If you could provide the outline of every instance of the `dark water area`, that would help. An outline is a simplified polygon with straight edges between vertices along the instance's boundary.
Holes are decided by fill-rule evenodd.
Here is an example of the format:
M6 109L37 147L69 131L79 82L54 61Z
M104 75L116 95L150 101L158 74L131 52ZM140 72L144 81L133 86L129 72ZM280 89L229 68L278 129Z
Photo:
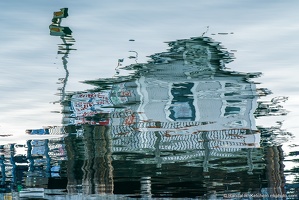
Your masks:
M76 44L71 28L62 25L63 20L68 16L68 8L55 12L49 29L51 35L61 39L58 49L65 75L58 80L60 86L58 91L59 99L56 103L61 105L62 126L46 126L39 129L27 129L26 134L33 137L24 144L10 143L0 146L0 198L5 199L127 199L132 198L149 199L153 198L162 199L178 198L207 199L298 199L299 187L298 175L291 184L286 182L286 175L298 173L298 168L294 167L290 170L285 170L285 154L281 144L293 135L281 128L279 123L275 126L260 126L256 124L256 119L274 116L284 116L288 113L282 106L288 97L275 97L268 101L261 99L271 94L271 89L259 87L258 80L262 72L239 72L228 69L226 65L235 60L234 51L229 51L219 42L204 34L194 37L166 42L169 49L149 56L150 60L145 63L138 63L138 52L132 50L130 58L135 64L123 65L123 59L118 59L114 77L81 81L94 87L87 91L68 92L66 88L70 75L68 62L70 53L76 51ZM292 151L288 156L292 158L298 155L298 151ZM128 75L121 75L120 70L126 71ZM33 138L40 135L45 138Z

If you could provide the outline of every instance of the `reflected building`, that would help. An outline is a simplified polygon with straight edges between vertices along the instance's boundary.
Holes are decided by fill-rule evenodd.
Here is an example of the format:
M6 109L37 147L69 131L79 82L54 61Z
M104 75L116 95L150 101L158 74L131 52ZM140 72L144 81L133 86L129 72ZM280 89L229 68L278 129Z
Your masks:
M207 194L211 191L233 192L237 188L262 188L266 186L257 179L264 178L265 167L263 151L260 147L260 133L255 124L254 112L256 111L258 94L255 84L250 79L258 76L258 73L242 73L225 70L225 64L233 60L233 55L223 50L220 44L207 37L200 37L169 42L170 49L166 52L152 55L150 62L143 64L137 63L123 68L127 70L132 70L132 75L88 81L86 83L98 86L94 91L78 92L70 96L68 106L64 108L69 113L64 113L63 123L67 126L80 128L85 159L82 165L83 173L81 181L83 188L85 179L89 181L86 193L92 194L97 185L105 185L110 188L103 193L130 193L139 190L142 196L151 197L163 192L156 188L153 195L151 191L155 186L150 183L153 178L168 176L169 182L175 184L181 182L188 184L195 183L205 185L207 191L201 191L201 195ZM132 189L134 184L138 183L135 189L126 192L120 189L122 184L126 184L125 177L131 177ZM174 167L181 169L185 177L180 177L181 181L175 175L166 171ZM95 154L103 153L101 164L102 168L94 168ZM189 170L196 174L197 178L190 182ZM103 129L106 135L96 134L95 129ZM88 173L99 174L93 177ZM166 183L159 183L167 188ZM96 135L102 135L96 140ZM229 187L234 189L225 191ZM249 175L251 180L247 183ZM233 179L227 179L231 175Z
M247 79L256 75L224 71L224 62L232 61L230 55L221 50L220 45L209 38L193 38L188 40L180 40L168 43L172 47L168 52L152 55L152 61L146 64L137 64L126 67L126 69L136 70L134 75L126 77L121 77L114 79L103 79L85 82L97 85L101 88L110 87L111 89L102 91L74 94L71 98L70 110L74 111L63 119L65 124L88 124L110 126L113 139L113 152L138 151L156 151L157 141L160 139L159 150L170 150L183 151L195 149L205 149L205 145L216 155L226 156L220 152L233 152L245 148L258 148L260 143L260 135L255 125L254 113L256 109L258 95L254 83ZM176 156L173 161L185 160ZM195 157L204 156L196 153ZM161 161L168 160L165 156ZM168 143L172 145L162 145Z

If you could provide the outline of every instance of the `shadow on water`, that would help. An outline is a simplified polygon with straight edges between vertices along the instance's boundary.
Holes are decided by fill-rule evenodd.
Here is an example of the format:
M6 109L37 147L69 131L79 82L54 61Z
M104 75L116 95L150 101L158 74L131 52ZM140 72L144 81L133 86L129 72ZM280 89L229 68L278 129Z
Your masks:
M283 115L287 113L279 104L286 98L276 98L268 102L259 101L260 97L270 94L269 90L256 87L256 83L251 79L259 77L260 73L243 73L229 70L224 66L234 59L233 54L225 50L220 43L204 36L167 42L170 47L168 51L152 55L148 63L138 63L123 67L120 58L115 76L111 78L83 81L96 87L92 90L66 94L66 86L69 74L67 67L67 59L74 41L69 28L61 26L62 18L67 17L67 9L62 9L55 13L50 27L50 34L60 37L64 43L59 46L66 77L60 79L62 86L59 91L61 98L58 102L62 105L63 126L45 127L43 129L27 130L27 134L38 135L63 134L66 136L58 139L30 140L25 145L13 144L0 146L1 163L1 190L4 196L35 197L53 199L58 196L76 199L111 197L154 198L186 197L197 198L239 198L254 195L258 197L282 196L296 194L296 191L289 189L285 182L283 159L283 152L277 136L289 135L278 127L256 127L255 118L276 115ZM124 76L119 75L120 66L124 70L131 71L130 75Z

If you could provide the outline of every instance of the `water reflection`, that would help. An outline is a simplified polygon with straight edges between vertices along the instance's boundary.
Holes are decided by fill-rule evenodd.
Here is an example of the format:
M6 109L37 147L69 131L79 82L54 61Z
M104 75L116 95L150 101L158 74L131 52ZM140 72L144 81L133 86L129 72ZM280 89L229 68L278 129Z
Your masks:
M65 125L81 125L85 124L109 126L112 139L114 153L135 152L148 155L152 154L153 158L138 159L138 163L156 164L160 167L163 163L184 162L191 159L206 158L204 165L207 172L209 167L208 162L210 156L230 157L243 149L258 148L260 143L260 134L255 125L254 114L256 108L258 95L254 83L247 79L259 75L225 71L224 64L232 60L232 55L222 50L220 45L209 38L201 37L184 40L180 40L173 42L169 42L170 51L153 55L151 62L144 64L136 64L125 67L125 69L135 70L131 76L108 79L100 79L86 82L97 86L96 91L79 93L71 95L69 107L70 113L65 115L64 120ZM175 157L171 152L175 151Z
M63 85L59 92L61 98L58 102L62 104L63 126L49 126L41 129L27 130L27 134L38 135L65 134L66 138L38 140L30 140L24 145L14 144L0 146L1 152L1 191L24 197L36 197L52 199L56 196L78 198L84 194L84 198L91 197L95 194L99 197L114 195L149 198L154 197L178 197L219 198L244 197L251 195L269 197L274 194L281 198L287 194L285 181L282 149L271 131L282 132L279 127L256 127L255 117L287 114L279 104L281 97L270 102L258 102L259 97L271 93L266 89L257 89L252 79L258 77L261 73L242 73L226 69L224 65L234 60L234 56L223 48L220 43L205 36L168 42L169 51L151 55L149 63L138 63L122 67L120 58L115 77L85 81L85 83L95 85L94 90L66 94L65 89L69 74L67 68L67 59L74 41L69 28L61 26L62 18L67 17L69 11L65 8L55 13L50 28L50 35L60 36L63 42L58 53L63 55L62 59L66 77L60 79ZM119 76L119 67L132 72L127 76Z
M78 92L70 96L68 106L69 113L64 113L63 121L66 126L73 127L76 136L68 137L67 146L72 147L71 154L77 153L76 157L84 157L80 163L75 159L68 163L74 166L80 166L82 174L80 178L73 180L78 171L70 167L68 176L73 178L68 183L69 192L89 194L100 193L129 194L136 197L197 197L220 198L227 194L236 195L262 194L267 195L285 195L283 168L276 163L282 162L282 152L280 147L260 148L260 132L255 124L255 113L259 113L257 99L260 95L266 95L270 92L265 89L257 90L252 78L259 76L259 73L242 73L225 70L225 64L233 60L233 55L224 50L218 43L207 37L194 38L169 42L170 49L166 52L158 53L151 56L151 61L143 64L138 63L122 68L133 72L128 76L117 76L113 78L84 81L97 87L93 91L83 92ZM267 183L274 181L270 173L277 172L281 178L276 178L277 185L273 186ZM82 152L74 150L79 147L84 148ZM276 162L266 163L275 157ZM265 155L267 151L272 152L270 156Z

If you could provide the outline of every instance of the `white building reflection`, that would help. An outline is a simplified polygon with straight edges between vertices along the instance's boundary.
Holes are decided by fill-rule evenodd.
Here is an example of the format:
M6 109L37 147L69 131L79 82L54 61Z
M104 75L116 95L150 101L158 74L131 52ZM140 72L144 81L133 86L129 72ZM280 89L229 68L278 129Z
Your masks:
M92 124L111 126L111 132L113 140L113 152L156 152L160 163L183 161L198 157L207 156L207 148L211 156L232 156L232 152L240 151L241 149L256 148L260 146L260 135L256 127L253 113L255 112L257 103L257 94L255 84L247 79L256 75L250 74L226 71L224 64L232 60L232 55L222 49L219 44L206 37L201 37L169 42L170 50L159 54L151 55L152 60L145 64L133 64L124 68L128 70L135 70L134 75L112 79L103 79L86 82L100 86L108 86L112 89L102 91L74 94L71 98L71 105L70 110L74 112L63 119L65 124ZM158 156L164 151L185 151L175 156ZM139 162L152 162L147 159Z
M249 79L260 75L228 71L225 67L225 63L231 62L234 56L224 50L219 44L206 37L200 37L169 42L170 49L166 52L151 55L151 61L144 64L139 63L124 67L124 69L133 71L132 75L95 80L84 82L98 86L94 91L84 92L77 92L70 97L68 106L64 106L64 114L63 123L67 126L82 127L77 135L82 137L85 151L84 155L85 159L83 164L84 174L81 181L83 194L101 193L112 194L119 190L117 178L117 174L122 172L114 162L133 162L142 166L155 166L156 175L144 173L140 175L140 195L146 197L152 197L152 176L157 176L164 170L164 166L172 167L174 163L180 163L188 167L197 167L202 168L205 178L210 179L206 183L210 189L222 188L224 183L216 183L212 173L216 170L220 170L226 173L245 173L250 176L256 171L263 171L265 167L261 161L264 155L259 149L260 145L260 134L255 124L254 112L256 111L258 94L254 83ZM74 179L74 171L70 170L69 174L68 191L72 193L81 192L76 187L78 180ZM76 160L68 160L70 166L75 166ZM234 159L244 160L240 163L234 165ZM67 152L74 157L76 150ZM89 179L95 174L101 178ZM95 167L94 163L99 163L100 168ZM75 146L67 145L75 150ZM169 178L175 178L174 174ZM190 181L185 176L186 181Z

